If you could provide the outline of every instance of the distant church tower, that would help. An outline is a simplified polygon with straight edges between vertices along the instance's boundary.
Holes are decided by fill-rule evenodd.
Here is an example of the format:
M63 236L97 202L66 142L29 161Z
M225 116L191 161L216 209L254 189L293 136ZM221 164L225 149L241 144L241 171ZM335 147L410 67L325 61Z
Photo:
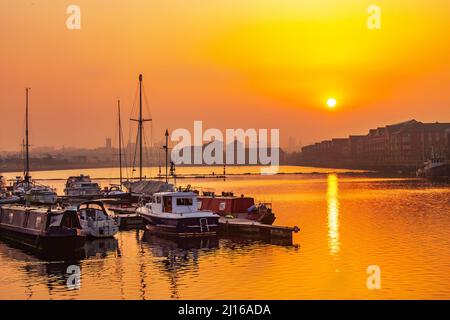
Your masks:
M105 144L106 149L111 149L112 147L112 142L111 138L106 138L106 146Z

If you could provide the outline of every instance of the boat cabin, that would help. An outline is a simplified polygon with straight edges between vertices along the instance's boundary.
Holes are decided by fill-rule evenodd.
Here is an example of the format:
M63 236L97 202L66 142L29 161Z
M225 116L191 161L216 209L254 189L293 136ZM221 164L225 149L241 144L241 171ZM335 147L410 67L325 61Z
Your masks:
M79 205L77 211L78 209L79 215L81 220L90 221L97 221L108 220L108 215L105 208L104 207L103 203L99 201L92 201L90 202L86 202Z
M170 213L180 214L197 212L199 209L199 204L197 198L197 194L193 192L184 192L166 192L156 193L151 197L150 202L146 204L147 208L151 209L153 212Z
M254 198L250 197L246 197L242 195L240 197L234 196L234 194L230 192L224 192L219 196L217 196L213 193L209 192L205 192L199 199L199 206L201 210L208 210L212 211L221 215L226 215L240 213L247 213L249 208L251 208L255 206Z
M81 228L80 222L77 215L76 211L72 210L54 210L42 207L32 207L16 206L4 206L0 208L0 226L12 229L20 229L28 231L32 233L38 233L45 234L50 228L58 228L77 229Z

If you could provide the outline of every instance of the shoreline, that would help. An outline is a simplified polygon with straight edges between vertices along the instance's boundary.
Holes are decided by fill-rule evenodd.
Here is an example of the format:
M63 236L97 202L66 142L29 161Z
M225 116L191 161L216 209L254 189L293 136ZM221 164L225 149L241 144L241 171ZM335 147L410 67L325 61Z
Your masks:
M279 172L271 176L289 176L293 175L312 176L325 176L331 174L350 177L386 178L412 179L417 178L415 175L404 173L400 173L377 171L362 170L356 169L355 170L349 169L331 168L309 167L306 168L329 169L325 172L315 171L314 170L307 172L301 171ZM263 176L260 172L243 172L241 173L227 173L226 175L209 173L189 173L176 175L176 179L184 180L185 179L225 179L229 177L241 177L246 176L250 177ZM119 169L119 167L113 167L108 166L104 167L90 167L63 169L59 168L55 169L39 170L30 171L31 176L33 172L42 172L49 171L54 172L68 170L84 169L88 170L103 169ZM67 177L59 177L55 178L36 178L37 181L58 181L67 179ZM145 177L145 180L159 180L164 179L164 175L159 176L158 175ZM99 180L117 180L120 178L118 177L92 177L92 179ZM16 171L4 171L0 173L21 173ZM295 167L304 168L307 166L294 166L290 165L289 167ZM201 167L199 166L184 166L190 168ZM127 180L137 180L140 178L135 177ZM246 167L256 167L254 166L243 166Z

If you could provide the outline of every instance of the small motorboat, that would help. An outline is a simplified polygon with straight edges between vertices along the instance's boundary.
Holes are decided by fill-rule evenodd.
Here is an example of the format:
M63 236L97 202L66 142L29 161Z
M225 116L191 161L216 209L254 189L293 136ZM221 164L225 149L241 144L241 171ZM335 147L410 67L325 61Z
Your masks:
M12 186L13 194L22 198L24 198L27 191L28 191L36 185L34 183L29 176L25 179L21 178L23 177L17 176L15 181L13 182Z
M42 205L46 204L50 205L52 204L56 204L57 200L57 194L54 189L50 188L51 187L37 185L29 189L25 194L25 200L27 203L34 204Z
M173 236L185 237L208 236L216 235L219 225L219 216L213 212L207 211L200 211L198 208L197 194L188 189L180 191L160 192L153 194L150 201L143 206L139 207L136 211L144 220L147 224L148 229L157 233Z
M446 179L450 178L450 161L444 159L440 157L434 156L429 160L425 162L423 167L417 170L416 175L419 177L427 178L433 180Z
M120 185L110 185L110 187L109 188L105 187L104 192L104 198L126 198L130 196L130 193L127 192L123 190L122 189Z
M0 205L5 204L10 204L17 203L21 201L21 199L19 196L13 195L11 191L7 188L4 177L2 176L0 176Z
M103 195L102 191L98 183L92 181L90 177L91 176L81 175L79 176L72 176L67 179L65 188L64 192L66 196L75 197L82 197L82 198L86 197L90 198L97 197L102 197Z
M77 211L80 217L81 225L86 236L96 238L104 238L113 237L119 230L120 222L109 215L101 201L88 201L83 203L78 206Z

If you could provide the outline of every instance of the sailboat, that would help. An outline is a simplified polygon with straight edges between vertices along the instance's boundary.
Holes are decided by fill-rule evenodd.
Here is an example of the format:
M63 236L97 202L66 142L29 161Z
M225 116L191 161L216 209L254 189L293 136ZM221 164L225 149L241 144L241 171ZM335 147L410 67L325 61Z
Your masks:
M115 184L111 184L107 191L104 193L105 198L121 198L130 194L122 190L123 181L122 160L123 159L122 154L122 136L123 138L122 132L121 117L121 113L120 100L118 100L118 131L119 155L118 153L119 161L119 185Z
M219 225L219 215L209 211L203 211L199 209L198 194L190 190L190 188L182 189L181 187L174 191L160 192L155 193L150 197L150 201L139 207L136 211L145 221L148 229L154 232L170 236L185 237L194 237L211 236L216 235ZM165 182L168 186L168 129L165 133Z
M30 88L26 88L26 111L25 109L26 119L25 138L24 147L25 151L24 172L24 178L17 177L13 185L13 191L14 195L23 198L27 203L32 204L55 204L57 200L57 195L54 189L50 188L50 187L38 184L32 181L30 174L29 147L29 92Z
M135 148L139 148L139 176L138 181L127 181L123 183L123 184L128 191L133 194L137 194L140 196L148 196L156 192L169 191L174 187L166 182L155 180L145 180L143 176L143 125L145 122L152 121L152 119L144 119L143 116L142 102L143 98L143 83L142 85L143 77L141 73L139 76L139 119L129 119L138 123L138 142Z

